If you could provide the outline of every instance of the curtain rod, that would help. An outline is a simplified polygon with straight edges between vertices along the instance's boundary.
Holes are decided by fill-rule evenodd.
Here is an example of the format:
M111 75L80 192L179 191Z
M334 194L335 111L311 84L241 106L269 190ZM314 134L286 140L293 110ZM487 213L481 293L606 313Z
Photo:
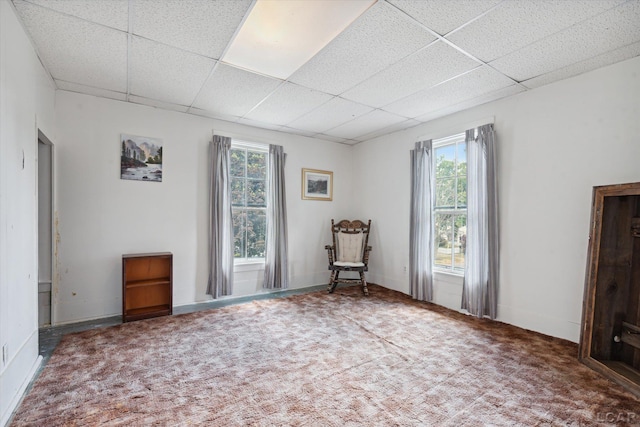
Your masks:
M465 122L456 125L448 126L442 131L438 130L426 133L416 139L419 141L430 139L434 140L443 138L460 133L462 133L469 129L475 128L487 124L495 124L495 116L489 116L481 119Z
M223 131L219 132L212 128L212 136L217 135L231 138L233 140L244 143L246 145L253 145L257 147L262 147L267 146L273 144L278 145L282 145L282 143L278 141L269 138L261 137L248 136L245 134L240 134L232 132Z

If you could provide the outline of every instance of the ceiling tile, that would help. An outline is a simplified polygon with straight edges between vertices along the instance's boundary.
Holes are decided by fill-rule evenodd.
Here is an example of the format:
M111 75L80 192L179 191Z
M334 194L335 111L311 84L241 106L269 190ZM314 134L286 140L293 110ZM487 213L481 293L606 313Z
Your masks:
M210 112L211 111L191 107L188 111L189 114L192 114L204 117L211 118L218 118L214 113ZM236 120L232 120L234 121L238 120L237 119L237 117Z
M106 90L78 84L64 81L60 80L55 80L56 85L58 89L73 92L81 93L94 96L118 100L122 101L126 101L127 97L126 93Z
M440 35L444 35L457 28L474 18L490 9L503 0L485 0L459 1L453 2L450 0L386 0L413 17L426 26Z
M427 45L435 39L428 31L386 2L379 2L373 6L308 62L289 78L293 82L325 92L336 95L341 93L406 56Z
M343 138L337 137L319 133L320 134L315 134L313 137L315 138L338 143L344 143L349 140Z
M535 88L557 81L574 76L599 68L625 60L638 56L640 56L640 41L615 50L607 52L603 54L542 75L522 82L523 85L529 88Z
M616 49L640 40L640 1L630 1L580 24L546 38L496 60L491 63L496 69L510 76L519 82L597 56L610 50Z
M415 120L422 122L426 122L460 111L493 101L520 93L527 90L518 84L513 84L510 86L499 89L455 104L446 106L441 109L433 111L418 117Z
M282 125L280 125L254 120L244 117L245 118L241 118L236 122L239 123L260 128L272 130L278 130L282 128Z
M487 66L483 66L461 76L429 89L424 90L384 107L384 110L403 116L412 118L420 116L432 111L438 110L452 104L464 101L498 89L512 85L514 82Z
M291 134L299 135L307 137L311 137L317 134L317 132L307 131L295 128L287 127L288 126L284 126L280 128L279 127L279 131Z
M511 0L502 3L484 16L446 38L471 54L486 62L491 61L603 12L614 7L623 0L586 1L582 0L553 0L547 1Z
M252 0L165 0L161 1L141 0L132 0L132 30L134 34L138 35L192 52L217 59L222 54L252 3Z
M124 31L127 31L128 25L128 10L129 4L128 0L91 1L81 0L27 0L31 3L96 23Z
M301 129L317 133L333 128L373 110L373 108L336 97L307 114L292 122L288 126L294 128Z
M361 141L365 141L371 139L394 132L410 128L421 124L421 122L413 119L407 119L407 120L388 126L365 135L362 135L356 139Z
M223 115L221 114L216 114L210 111L192 107L190 107L187 112L187 113L196 115L215 119L219 121L225 121L231 123L235 123L239 121L241 117Z
M381 107L418 91L435 85L481 65L444 42L438 42L404 59L379 73L343 94L343 97L376 107Z
M383 127L384 127L408 120L404 117L400 117L382 110L375 110L371 112L330 130L323 132L324 134L349 139L356 139L360 136L373 132Z
M130 90L131 94L181 105L190 105L203 85L215 63L214 60L193 54L148 40L137 37L132 38L130 77Z
M260 75L234 67L219 63L199 94L194 106L203 109L216 113L241 117L247 113L281 84L280 80Z
M285 125L328 101L332 98L330 95L316 91L290 83L286 83L281 86L256 108L245 116L253 120L280 125Z
M16 1L15 6L37 46L39 55L53 78L97 88L101 88L119 92L126 92L127 62L127 37L125 33L53 11L22 1Z
M187 106L169 103L164 102L149 98L132 95L129 95L129 101L131 102L153 107L174 111L182 112L186 112L190 108Z

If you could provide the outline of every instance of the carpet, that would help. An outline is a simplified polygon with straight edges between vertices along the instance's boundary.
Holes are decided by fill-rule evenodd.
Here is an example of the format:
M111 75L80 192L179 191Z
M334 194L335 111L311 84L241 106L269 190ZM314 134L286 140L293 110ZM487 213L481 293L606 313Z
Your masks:
M428 303L417 302L403 294L371 285L371 296L363 298L359 286L339 288L334 295L320 292L260 301L194 313L151 319L66 335L15 414L10 426L173 426L177 425L242 426L475 426L593 425L640 424L640 400L576 361L578 345L497 322L474 318Z

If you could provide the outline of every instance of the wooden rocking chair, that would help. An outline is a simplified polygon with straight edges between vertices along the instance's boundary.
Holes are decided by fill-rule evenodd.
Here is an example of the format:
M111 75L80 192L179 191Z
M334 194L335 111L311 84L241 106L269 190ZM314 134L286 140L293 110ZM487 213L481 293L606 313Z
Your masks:
M329 265L328 268L331 272L330 281L328 289L328 293L333 293L338 283L357 283L361 285L365 296L369 295L364 272L368 270L368 265L369 253L372 248L368 245L368 241L370 230L371 220L366 223L359 220L341 220L336 224L332 218L331 227L333 245L326 245L325 248L328 252ZM361 279L340 279L339 274L344 271L358 272Z

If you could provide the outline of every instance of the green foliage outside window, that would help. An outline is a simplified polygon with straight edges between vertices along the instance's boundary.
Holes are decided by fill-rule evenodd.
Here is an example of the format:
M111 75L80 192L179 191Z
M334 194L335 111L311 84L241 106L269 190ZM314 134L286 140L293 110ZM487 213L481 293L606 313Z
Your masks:
M435 195L434 226L435 266L442 268L461 272L464 268L466 244L466 231L467 180L466 144L463 139L454 143L438 147L434 150L435 160Z
M239 259L264 258L265 254L266 214L266 197L267 153L244 148L231 148L231 163L230 167L231 177L232 208L235 243L234 248L234 258Z

